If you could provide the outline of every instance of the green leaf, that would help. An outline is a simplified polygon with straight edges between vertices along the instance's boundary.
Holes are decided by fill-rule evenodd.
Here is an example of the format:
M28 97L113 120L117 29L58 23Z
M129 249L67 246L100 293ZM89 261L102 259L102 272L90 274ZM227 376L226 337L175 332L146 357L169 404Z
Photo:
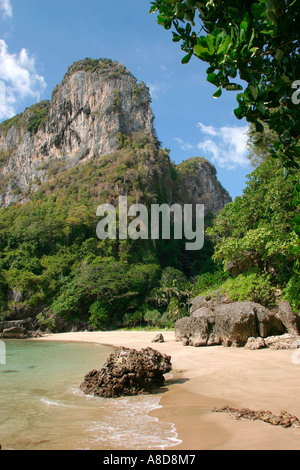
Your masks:
M173 42L179 42L182 38L181 36L175 33L173 33Z
M251 54L252 52L252 56L253 58L256 53L258 49L259 51L259 48L257 47L252 47L250 50Z
M209 54L209 52L208 48L198 45L195 45L194 47L194 51L197 56L200 57L202 57L200 56L204 54L203 53Z
M282 61L280 60L284 57L284 53L281 49L277 49L276 53L275 54L275 59L278 61Z
M213 36L212 35L208 35L207 38L207 43L209 51L209 54L212 55L215 53L214 40Z
M265 132L264 131L264 127L263 124L258 121L255 122L256 132L261 133Z
M255 37L255 29L253 28L250 40L248 45L248 49L250 50L254 39Z
M241 85L234 83L230 83L225 86L225 88L226 90L231 91L238 91L243 90L243 87Z
M215 71L215 67L211 66L212 67L209 67L206 71L207 74L213 73Z
M159 14L157 17L157 20L158 24L162 25L163 26L164 26L167 19L163 16Z
M249 85L248 88L251 94L255 100L256 100L259 94L258 89L252 85Z
M286 83L288 84L292 83L292 81L288 76L283 73L281 76L282 80Z
M244 117L244 111L241 107L237 107L239 108L234 109L234 113L236 117L240 120Z
M218 98L222 95L222 90L221 86L220 86L217 91L213 94L213 97L217 99Z
M210 83L214 84L215 86L219 86L219 81L217 77L217 74L213 73L211 73L207 75L207 79L206 80Z
M194 4L193 0L185 0L186 7L191 10L194 8Z
M227 53L228 50L231 43L231 40L230 36L227 36L222 42L219 47L217 51L217 55L219 55L225 52Z
M245 33L248 29L248 22L245 20L243 20L240 26L240 29L245 31Z
M283 173L284 179L287 179L287 177L289 173L289 172L288 168L284 167L283 169Z
M183 57L181 62L183 63L181 64L187 64L190 60L193 54L193 52L189 52L186 56Z
M300 225L300 216L297 216L293 218L292 221L294 223L297 225Z

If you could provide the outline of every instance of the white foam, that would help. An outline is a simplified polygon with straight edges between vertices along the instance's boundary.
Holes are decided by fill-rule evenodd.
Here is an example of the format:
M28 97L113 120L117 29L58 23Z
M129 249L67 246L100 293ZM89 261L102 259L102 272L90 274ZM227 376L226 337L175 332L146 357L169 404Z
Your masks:
M40 401L45 404L49 406L64 407L71 407L73 406L62 402L58 400L53 400L46 398L41 398Z
M150 411L161 408L159 397L151 396L124 397L116 399L107 399L105 407L106 411L104 419L101 423L94 422L86 429L86 433L90 434L94 445L104 445L116 449L144 450L151 449L163 449L177 445L182 442L178 437L177 431L173 423L162 422L156 417L149 416Z

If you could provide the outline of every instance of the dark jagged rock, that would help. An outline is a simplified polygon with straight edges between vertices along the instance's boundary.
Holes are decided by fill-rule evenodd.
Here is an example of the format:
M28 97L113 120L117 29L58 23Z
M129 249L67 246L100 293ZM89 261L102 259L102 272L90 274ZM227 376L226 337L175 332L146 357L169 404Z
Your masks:
M113 398L123 396L128 396L149 393L155 388L161 387L164 383L164 374L170 371L172 367L171 362L171 357L161 353L149 347L139 351L132 349L121 347L110 354L106 362L101 370L93 370L86 374L80 388L85 394L108 398Z
M29 332L32 328L32 318L27 318L23 320L5 321L1 321L0 324L0 333L6 331L4 330L9 330L15 328L22 328L25 333Z
M164 338L162 334L157 334L153 340L151 341L154 342L162 343L164 342Z
M13 328L4 329L1 336L2 337L6 339L25 339L29 336L28 335L23 327L11 327Z
M271 411L267 410L267 411L262 410L258 411L252 410L246 408L242 409L237 409L227 406L225 406L219 409L215 408L211 411L220 413L221 412L229 413L229 414L236 417L236 419L246 419L254 421L256 420L260 420L275 426L281 426L285 428L289 428L293 426L300 427L300 420L295 416L285 411L281 411L280 415L274 415Z

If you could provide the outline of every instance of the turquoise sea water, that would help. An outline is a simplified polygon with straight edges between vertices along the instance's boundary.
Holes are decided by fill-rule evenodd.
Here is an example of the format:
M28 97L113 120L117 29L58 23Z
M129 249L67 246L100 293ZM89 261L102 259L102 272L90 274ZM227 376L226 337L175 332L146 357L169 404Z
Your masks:
M159 406L160 394L112 399L97 398L85 396L78 388L88 370L101 368L112 349L106 346L82 343L70 343L16 340L7 340L1 342L0 375L0 442L3 449L28 450L59 450L68 449L115 450L119 449L138 450L153 450L166 449L178 443L176 431L171 423L163 423L147 414Z

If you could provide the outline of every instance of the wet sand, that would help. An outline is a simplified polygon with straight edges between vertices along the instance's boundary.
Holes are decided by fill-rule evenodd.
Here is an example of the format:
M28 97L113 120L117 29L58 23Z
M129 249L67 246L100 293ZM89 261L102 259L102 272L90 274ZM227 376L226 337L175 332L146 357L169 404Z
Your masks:
M157 332L149 331L114 331L112 332L81 332L46 335L39 339L45 341L71 341L90 342L108 345L130 347L140 349L149 346L171 356L173 369L172 374L166 375L166 389L161 395L160 408L150 413L162 421L171 422L175 425L181 444L173 447L174 450L300 450L300 428L283 428L259 421L238 420L226 413L216 413L211 410L226 405L236 408L248 408L254 410L268 410L277 415L283 410L300 417L300 365L293 358L294 350L273 350L267 349L252 351L241 348L227 348L220 346L196 348L184 346L175 340L174 331L161 331L165 339L165 343L152 343L152 339L156 336Z

